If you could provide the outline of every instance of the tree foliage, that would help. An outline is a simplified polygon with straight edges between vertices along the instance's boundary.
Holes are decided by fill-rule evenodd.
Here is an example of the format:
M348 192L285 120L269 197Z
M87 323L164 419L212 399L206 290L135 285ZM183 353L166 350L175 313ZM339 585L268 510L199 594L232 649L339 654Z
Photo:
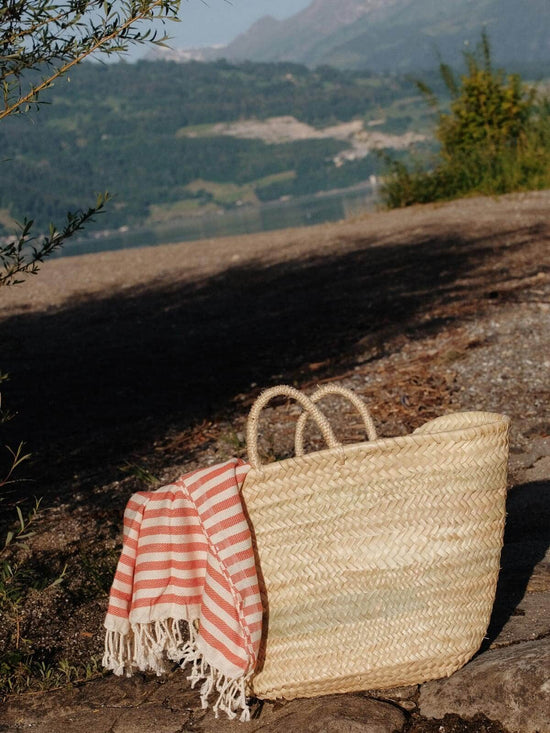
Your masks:
M66 222L62 231L57 231L53 225L50 226L49 234L43 237L41 241L34 243L34 238L30 234L33 221L24 221L19 236L0 248L0 286L19 284L24 276L37 273L41 262L60 246L67 239L75 233L83 228L86 222L102 209L109 196L108 194L99 194L94 206L85 211L79 209L76 213L68 212L66 216Z
M518 74L507 74L502 70L493 68L489 40L485 32L475 53L465 53L467 72L458 79L448 65L440 63L440 73L450 97L449 109L444 109L431 89L420 81L417 85L437 115L436 136L440 144L438 156L432 170L424 170L420 165L411 171L403 163L394 163L384 188L385 201L391 207L400 206L456 197L472 193L499 194L513 191L542 188L550 185L550 129L548 100L538 95L535 87L527 87Z
M151 21L177 18L180 0L8 0L0 5L0 85L1 95L0 120L26 112L38 106L42 92L52 86L56 80L93 53L114 54L126 51L130 44L148 41L162 43L166 38L151 28ZM35 236L32 230L33 218L24 218L16 234L0 241L0 287L20 283L25 276L37 273L40 263L102 210L110 195L98 194L94 205L67 213L63 225L58 228L51 223L47 234ZM8 470L0 472L0 489L10 482L13 471L29 455L23 455L21 443L16 450L6 446L10 459ZM12 417L2 406L0 392L0 425ZM3 158L8 157L12 151L4 145ZM0 383L5 382L9 375L0 372Z
M15 112L27 111L30 105L38 103L40 92L52 85L57 78L95 52L109 55L126 51L130 44L148 41L158 43L167 39L149 26L143 30L140 21L176 19L179 3L172 0L121 0L117 2L98 0L15 0L7 0L0 9L0 80L2 84L4 106L0 113L0 119Z
M437 136L441 143L441 152L444 158L450 160L456 155L484 145L495 154L506 147L520 144L525 137L527 127L534 110L533 104L535 93L533 88L526 90L518 74L506 75L503 71L492 69L490 46L487 35L483 34L478 54L466 54L467 72L458 83L451 69L442 63L441 72L451 97L450 113L440 112Z
M130 44L146 42L162 43L166 38L151 28L151 21L176 19L180 2L175 0L30 0L6 0L0 8L0 81L3 103L0 109L0 119L26 112L39 104L41 93L83 60L94 53L110 55L126 51ZM102 210L107 198L105 194L98 197L95 205L69 213L62 227L51 225L49 233L38 244L32 233L33 218L27 218L19 226L20 232L12 240L0 245L0 286L20 282L22 276L35 273L40 262L63 244L65 240Z

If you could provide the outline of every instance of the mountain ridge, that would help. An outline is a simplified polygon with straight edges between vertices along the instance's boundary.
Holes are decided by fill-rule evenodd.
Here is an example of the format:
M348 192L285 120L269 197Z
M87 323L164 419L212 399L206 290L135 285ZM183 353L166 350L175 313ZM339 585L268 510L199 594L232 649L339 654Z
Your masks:
M377 71L409 72L433 68L438 62L439 51L450 64L458 63L464 50L472 49L479 40L483 29L487 31L491 40L495 62L502 65L550 63L550 3L545 0L492 0L342 0L337 5L331 0L314 0L309 6L283 21L266 15L223 48L209 51L208 58L226 58L231 61L253 60L258 62L285 61L303 63L311 67L322 65Z
M328 37L342 28L352 24L365 15L372 15L396 4L401 0L340 0L338 5L326 0L314 0L311 4L291 17L283 20L277 20L271 16L265 16L254 23L248 30L241 34L225 48L227 58L243 60L249 58L261 61L272 60L304 62L307 58L309 49L321 39ZM273 55L273 38L279 45L284 38L284 50L279 51L277 59L266 57Z

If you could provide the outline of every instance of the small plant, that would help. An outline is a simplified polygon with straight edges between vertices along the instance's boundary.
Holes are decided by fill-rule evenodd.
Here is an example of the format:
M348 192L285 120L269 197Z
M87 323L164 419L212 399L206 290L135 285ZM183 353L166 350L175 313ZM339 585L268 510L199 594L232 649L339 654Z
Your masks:
M29 562L29 549L26 541L34 535L33 526L40 517L40 500L36 500L30 510L25 515L19 506L16 506L17 521L15 527L7 532L4 542L0 550L0 615L3 625L4 647L0 651L0 697L15 691L20 692L30 687L39 678L43 686L47 686L54 677L45 663L36 659L30 640L24 637L23 622L23 606L30 592L45 592L63 582L66 572L66 566L57 574L52 577L44 574Z
M229 449L230 455L241 455L246 446L243 433L238 432L232 427L228 427L227 430L222 433L220 437L220 442L225 444Z
M393 161L382 189L383 200L389 208L454 198L472 194L496 195L514 191L540 189L550 186L550 101L538 96L535 89L526 87L518 74L508 75L492 66L490 44L487 36L484 32L477 52L464 54L468 72L457 79L448 64L440 63L440 73L450 97L450 109L445 110L431 89L421 81L416 84L437 116L436 137L441 147L430 170L418 165L410 169L403 163Z
M21 442L15 450L6 444L5 449L11 456L9 468L3 477L0 478L0 489L14 482L13 475L14 471L18 468L20 464L29 459L31 455L30 453L24 454L23 449L25 444ZM0 502L4 498L0 495Z
M23 453L24 443L21 442L15 450L6 444L4 448L9 455L8 463L3 475L0 467L0 491L3 491L4 487L14 482L13 475L16 469L24 462L30 458L30 453ZM0 425L6 423L14 417L13 413L3 407L2 398L2 394L0 391ZM0 371L0 384L9 380L9 375ZM4 499L0 492L0 502Z
M5 620L12 624L11 638L16 652L23 646L20 630L21 613L20 609L30 583L32 585L32 574L26 566L24 558L25 540L32 536L31 526L36 520L39 513L40 501L36 500L34 505L25 518L19 506L16 507L18 522L18 527L7 532L3 546L0 550L0 612Z
M104 676L106 672L102 667L100 657L94 657L86 664L71 664L66 658L54 665L44 661L37 661L32 654L16 654L12 653L8 655L0 655L0 701L5 700L8 695L24 693L30 690L50 690L59 689L68 685L75 685Z
M3 550L0 551L0 555L14 540L19 542L32 536L34 532L30 531L30 527L38 519L41 502L41 499L35 499L34 505L30 510L25 518L20 506L16 506L16 511L18 519L18 528L12 531L8 531L4 543Z
M157 484L159 480L147 467L127 461L125 464L120 467L120 470L127 474L136 478L140 481L146 484L151 485Z
M36 274L44 259L56 251L72 236L83 229L86 223L93 221L96 214L101 213L110 195L106 192L97 196L95 206L73 212L68 212L63 228L59 231L51 223L48 235L43 237L39 244L36 237L32 236L31 231L33 220L25 220L19 226L20 232L9 243L0 245L0 286L16 285L22 283L25 276Z

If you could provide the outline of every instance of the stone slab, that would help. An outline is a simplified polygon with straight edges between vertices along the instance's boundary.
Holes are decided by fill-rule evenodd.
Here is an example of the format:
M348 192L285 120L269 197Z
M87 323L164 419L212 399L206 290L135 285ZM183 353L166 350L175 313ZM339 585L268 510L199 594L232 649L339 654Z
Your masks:
M526 642L502 649L491 650L479 656L449 678L426 683L420 688L419 709L421 714L429 718L441 718L447 713L454 713L465 718L472 718L477 714L482 713L492 720L497 720L512 733L550 733L550 637L532 642Z
M403 730L406 720L405 714L396 707L388 703L366 698L359 694L323 696L315 699L300 699L287 702L264 703L258 717L246 725L246 733L293 733L294 731L302 733L399 733ZM215 720L209 711L197 729L204 733L243 733L243 723Z
M109 677L91 682L79 688L61 690L57 692L17 698L3 708L0 719L0 733L14 733L21 730L31 730L35 733L181 733L186 730L204 733L290 733L296 731L307 733L400 733L406 724L406 714L392 703L367 698L361 694L336 695L290 701L264 702L253 707L253 719L245 725L237 720L231 722L223 713L216 719L211 709L202 711L198 691L190 689L184 674L176 671L166 677L154 679L138 675L129 679Z
M503 648L522 641L530 641L550 635L550 591L543 592L527 592L505 624L497 637L491 644L491 648Z

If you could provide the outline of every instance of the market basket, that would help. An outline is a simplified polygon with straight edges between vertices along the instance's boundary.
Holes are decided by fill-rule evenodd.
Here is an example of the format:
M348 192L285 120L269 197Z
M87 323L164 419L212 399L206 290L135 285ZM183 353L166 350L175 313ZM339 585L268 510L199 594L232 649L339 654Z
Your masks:
M259 396L250 413L247 429L250 469L241 492L251 529L264 611L261 653L251 684L251 692L260 699L291 698L413 684L449 675L464 664L479 648L490 619L499 570L505 515L509 418L488 412L457 413L431 420L409 435L379 440L366 405L352 392L336 385L326 385L310 397L289 386L273 387ZM263 465L257 448L260 413L272 398L282 395L296 399L305 410L297 421L295 457ZM351 401L362 415L369 441L342 445L336 439L325 415L315 403L329 394L341 394ZM323 450L303 455L303 430L309 417L316 422L329 446Z

